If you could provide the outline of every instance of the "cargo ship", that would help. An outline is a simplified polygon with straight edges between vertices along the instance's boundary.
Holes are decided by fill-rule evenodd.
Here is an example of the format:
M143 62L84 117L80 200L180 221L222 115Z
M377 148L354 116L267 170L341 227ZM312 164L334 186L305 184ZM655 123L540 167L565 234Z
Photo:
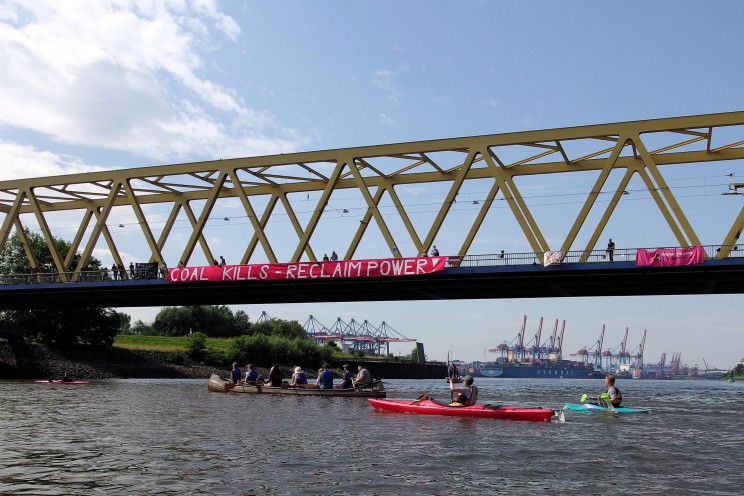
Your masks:
M559 321L556 319L553 331L546 342L541 342L543 319L539 319L538 329L533 339L529 342L525 342L527 316L525 314L521 329L514 340L510 343L504 342L487 351L501 355L496 360L483 363L474 362L471 369L473 374L484 377L497 378L565 378L582 379L603 377L602 373L594 368L593 364L587 360L581 361L563 360L562 355L562 346L565 328L565 319L559 334Z
M493 362L481 364L479 368L473 368L473 373L481 377L500 378L545 378L568 379L585 379L605 376L600 372L596 371L591 363L578 362L566 360L556 360L558 361L506 362L501 363Z

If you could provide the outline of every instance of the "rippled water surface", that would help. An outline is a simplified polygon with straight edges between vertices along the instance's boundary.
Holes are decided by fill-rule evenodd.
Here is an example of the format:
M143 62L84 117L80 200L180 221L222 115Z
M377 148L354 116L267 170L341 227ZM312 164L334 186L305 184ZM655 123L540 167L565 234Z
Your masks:
M743 494L744 488L741 459L744 448L744 384L709 381L619 381L627 406L652 407L651 415L612 416L566 412L566 423L533 423L376 413L364 399L261 396L209 393L205 380L116 380L96 382L86 386L37 385L26 382L0 382L0 494L84 494L472 494ZM533 380L477 379L480 390L479 402L557 408L603 386L600 380ZM444 381L387 380L388 398L414 398L425 392L449 400Z

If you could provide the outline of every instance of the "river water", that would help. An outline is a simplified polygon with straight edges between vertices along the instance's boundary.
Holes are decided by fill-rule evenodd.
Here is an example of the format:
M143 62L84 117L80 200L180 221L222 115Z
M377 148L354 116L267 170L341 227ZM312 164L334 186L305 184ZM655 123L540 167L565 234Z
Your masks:
M407 415L375 412L364 399L261 396L209 393L205 380L104 380L84 386L37 385L26 382L0 381L0 494L33 495L118 494L134 495L177 494L200 495L323 494L595 494L732 495L744 492L741 456L744 452L744 382L618 380L627 406L651 407L652 414L615 416L566 412L566 423L538 423ZM478 378L479 402L557 408L603 386L600 380L522 380ZM450 395L443 380L388 380L388 398L415 398L424 392L448 400Z

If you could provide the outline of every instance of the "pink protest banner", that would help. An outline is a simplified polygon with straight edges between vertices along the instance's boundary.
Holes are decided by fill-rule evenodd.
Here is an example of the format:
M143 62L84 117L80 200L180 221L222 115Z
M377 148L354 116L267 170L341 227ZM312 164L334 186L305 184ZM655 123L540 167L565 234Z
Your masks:
M704 263L704 253L702 245L693 247L673 248L664 248L653 250L648 250L640 249L636 251L636 266L681 266L699 264Z
M274 280L297 280L410 276L422 275L440 271L445 268L447 257L430 257L350 260L319 262L303 262L283 264L263 264L216 266L203 266L176 268L169 269L167 279L169 283L249 281Z

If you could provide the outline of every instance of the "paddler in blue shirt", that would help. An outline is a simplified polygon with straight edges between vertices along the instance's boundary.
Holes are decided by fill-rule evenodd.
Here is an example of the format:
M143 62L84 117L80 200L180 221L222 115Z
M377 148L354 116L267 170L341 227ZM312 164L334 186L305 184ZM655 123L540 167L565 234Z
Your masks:
M330 364L326 363L321 370L318 376L316 384L319 389L332 389L335 387L333 386L334 376Z
M230 374L230 379L232 383L236 384L240 383L240 382L242 378L242 372L240 368L239 367L237 361L232 364L233 368Z
M255 385L258 379L258 374L253 364L249 364L246 366L247 370L245 377L244 382L248 384Z

